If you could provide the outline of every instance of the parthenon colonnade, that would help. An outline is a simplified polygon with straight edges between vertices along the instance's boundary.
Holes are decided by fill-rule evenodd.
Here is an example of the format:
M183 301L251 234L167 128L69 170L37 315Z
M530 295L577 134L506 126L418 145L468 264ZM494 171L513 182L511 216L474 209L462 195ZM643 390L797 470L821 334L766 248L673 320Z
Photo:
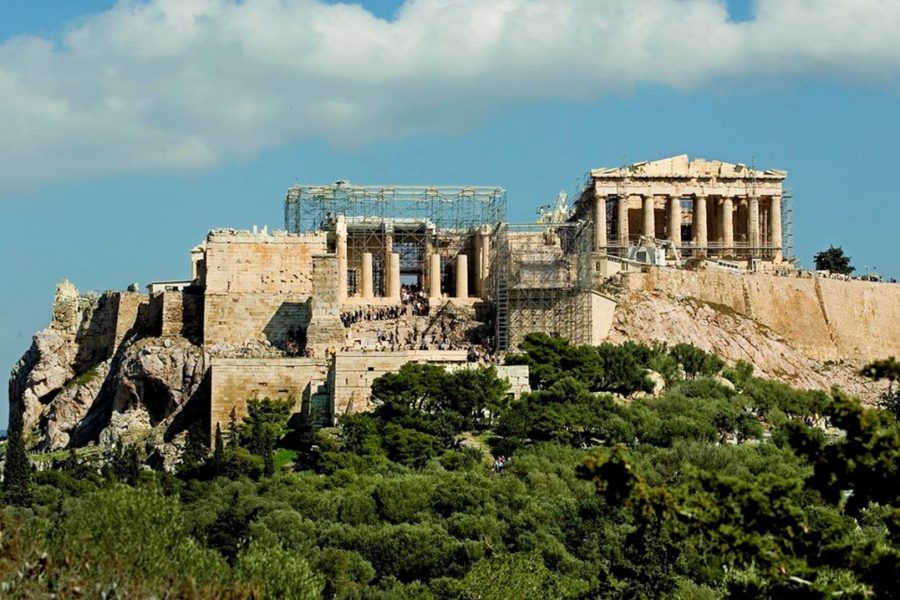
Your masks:
M658 161L638 163L621 168L591 170L591 180L578 202L591 205L588 211L576 204L576 213L588 215L594 223L594 251L608 250L621 254L627 246L636 244L640 236L668 240L686 256L705 256L709 254L719 257L781 259L783 241L781 204L783 196L782 184L787 172L778 170L758 171L742 165L696 159L690 162L686 154ZM608 223L607 215L612 215L613 223Z

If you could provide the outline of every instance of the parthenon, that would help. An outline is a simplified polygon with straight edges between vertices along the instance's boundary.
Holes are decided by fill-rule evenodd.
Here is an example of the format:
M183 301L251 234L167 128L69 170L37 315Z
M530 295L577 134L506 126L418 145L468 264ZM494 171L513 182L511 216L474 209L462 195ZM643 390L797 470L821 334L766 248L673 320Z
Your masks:
M701 258L707 256L722 258L762 259L780 262L783 257L782 207L785 195L783 189L786 171L773 169L761 171L743 165L700 159L690 160L686 154L650 162L640 162L618 168L601 168L590 170L590 185L586 187L578 204L580 216L594 223L594 251L606 251L613 255L622 255L642 237L667 239L686 256Z

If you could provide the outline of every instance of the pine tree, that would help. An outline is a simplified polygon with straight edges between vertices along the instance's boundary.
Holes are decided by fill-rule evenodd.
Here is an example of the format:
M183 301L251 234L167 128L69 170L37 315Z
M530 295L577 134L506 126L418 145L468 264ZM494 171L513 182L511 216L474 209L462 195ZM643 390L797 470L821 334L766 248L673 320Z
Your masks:
M32 501L30 484L31 476L31 468L24 443L24 425L22 413L15 410L11 416L6 459L2 486L3 498L8 504L22 506L29 506Z
M261 449L263 454L264 466L264 476L269 477L273 476L275 471L274 462L274 440L270 430L266 429L263 433L262 438Z
M219 476L222 471L224 460L224 445L222 431L219 423L217 423L216 428L212 461L213 476Z
M181 470L188 471L198 468L205 462L209 455L209 448L207 444L208 439L200 422L196 422L188 429L185 448L182 455L182 465Z

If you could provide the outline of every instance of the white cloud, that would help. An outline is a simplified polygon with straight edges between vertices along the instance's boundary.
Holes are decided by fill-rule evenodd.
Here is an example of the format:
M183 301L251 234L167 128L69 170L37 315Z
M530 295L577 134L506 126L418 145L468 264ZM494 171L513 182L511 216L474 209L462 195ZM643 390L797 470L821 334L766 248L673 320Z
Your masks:
M190 169L204 167L306 137L320 137L342 147L390 137L457 130L511 104L524 101L589 99L647 82L688 90L749 77L843 77L893 81L900 72L900 3L895 0L757 0L754 21L732 23L722 0L407 0L393 21L383 21L357 5L326 4L318 0L154 0L122 2L107 12L78 19L58 41L24 35L0 43L0 191L27 188L40 182L145 169Z

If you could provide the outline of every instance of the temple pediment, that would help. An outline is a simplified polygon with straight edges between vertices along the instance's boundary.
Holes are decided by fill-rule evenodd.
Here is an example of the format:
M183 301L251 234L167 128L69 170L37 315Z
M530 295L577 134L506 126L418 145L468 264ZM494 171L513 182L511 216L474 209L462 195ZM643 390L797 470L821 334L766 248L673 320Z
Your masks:
M723 161L700 158L689 159L687 153L657 160L636 162L622 167L600 168L591 170L591 177L595 179L626 178L696 178L759 179L782 180L788 175L786 171L774 169L763 170L753 169L742 163L730 163Z

